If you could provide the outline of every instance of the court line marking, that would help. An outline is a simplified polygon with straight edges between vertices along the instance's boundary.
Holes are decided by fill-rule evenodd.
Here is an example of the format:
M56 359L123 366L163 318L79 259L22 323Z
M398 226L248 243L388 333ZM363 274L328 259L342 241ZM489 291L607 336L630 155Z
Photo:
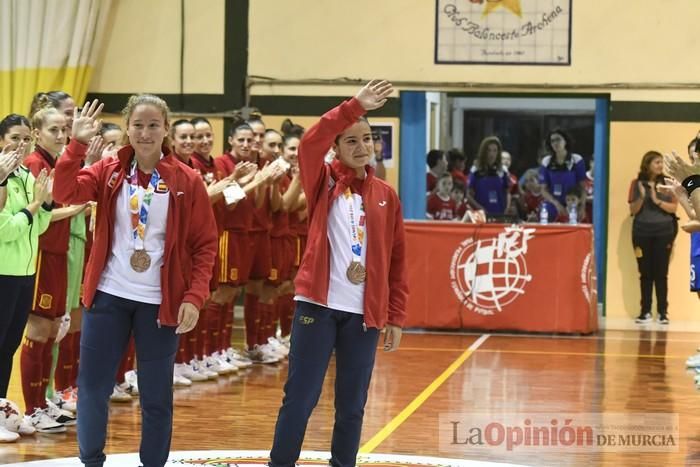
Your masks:
M606 353L584 352L567 352L545 351L515 350L485 349L479 349L475 353L499 353L522 354L562 356L580 356L603 357L616 357L639 358L652 358L687 359L688 355L669 355L665 354L661 355L643 354ZM432 348L434 347L419 348L401 347L398 351L414 351L437 352L459 352L463 349L455 348Z
M473 343L441 374L434 380L396 416L360 448L359 452L366 454L370 453L378 446L389 436L409 417L468 359L490 336L489 334L484 334Z
M607 333L640 332L654 333L656 337L632 336L596 335L574 335L535 333L518 333L500 332L490 335L494 338L504 337L513 338L538 338L550 340L560 339L565 340L587 340L632 341L649 341L660 340L668 342L686 342L699 343L700 339L696 338L680 338L670 339L663 336L670 333L685 334L700 334L700 332L690 331L675 331L660 329L633 329L625 330L609 329L610 330L600 330ZM403 334L423 335L460 336L458 337L482 335L478 332L460 331L446 331L415 329L404 329Z

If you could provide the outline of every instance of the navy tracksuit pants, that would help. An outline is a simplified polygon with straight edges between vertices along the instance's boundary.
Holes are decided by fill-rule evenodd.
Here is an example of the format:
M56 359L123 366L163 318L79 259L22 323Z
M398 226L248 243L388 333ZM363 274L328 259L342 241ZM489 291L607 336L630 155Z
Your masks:
M105 460L104 448L107 428L110 396L113 390L118 368L132 332L135 340L138 371L138 380L142 417L142 430L140 456L143 467L163 467L169 455L172 430L173 410L173 394L172 389L174 362L178 344L178 337L174 327L160 327L157 322L159 305L146 304L114 296L98 291L93 302L93 306L83 314L80 355L78 411L79 415L77 427L80 459L88 467L101 467Z
M296 306L292 329L289 359L288 379L284 388L285 395L279 413L275 431L274 442L270 455L271 467L293 467L300 453L308 420L319 398L330 358L335 348L336 364L335 401L335 421L331 445L331 465L335 467L354 467L359 446L365 404L374 363L379 332L376 328L364 329L364 316L332 309L310 303L299 301Z

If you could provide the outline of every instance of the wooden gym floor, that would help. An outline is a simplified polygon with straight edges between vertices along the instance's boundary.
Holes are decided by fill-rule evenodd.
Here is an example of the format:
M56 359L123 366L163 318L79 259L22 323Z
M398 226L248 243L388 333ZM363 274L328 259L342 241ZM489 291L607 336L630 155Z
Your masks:
M700 465L700 411L696 411L700 397L683 362L700 345L700 333L635 330L631 331L601 331L598 335L578 337L558 336L455 334L405 334L400 351L388 355L379 350L366 410L362 444L362 452L422 455L530 465L635 466ZM439 415L451 412L474 413L626 413L647 412L678 413L680 418L680 441L677 452L646 453L638 452L614 453L594 449L577 452L490 452L484 449L441 450L438 435ZM175 423L172 450L269 450L286 374L286 363L271 366L257 366L235 375L175 390ZM13 444L0 445L0 463L7 463L77 456L75 428L62 435L37 435ZM137 452L140 432L138 402L112 405L107 453ZM333 420L333 366L330 367L321 399L309 423L304 450L328 451ZM20 403L22 398L16 366L8 397ZM241 329L236 329L235 338L242 339Z

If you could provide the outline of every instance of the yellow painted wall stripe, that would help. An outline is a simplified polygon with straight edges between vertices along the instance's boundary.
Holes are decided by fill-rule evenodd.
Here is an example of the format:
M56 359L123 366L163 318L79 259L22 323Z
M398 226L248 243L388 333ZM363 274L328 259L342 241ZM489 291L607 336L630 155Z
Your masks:
M485 333L466 350L441 374L432 382L412 401L395 417L374 436L360 448L360 453L370 453L388 437L434 393L448 378L457 371L462 364L473 354L480 345L488 339L489 335Z

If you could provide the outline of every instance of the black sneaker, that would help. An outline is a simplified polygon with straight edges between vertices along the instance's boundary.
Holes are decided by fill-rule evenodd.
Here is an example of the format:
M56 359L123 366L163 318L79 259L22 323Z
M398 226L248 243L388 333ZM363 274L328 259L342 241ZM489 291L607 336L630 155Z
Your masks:
M635 320L636 325L637 324L646 324L652 322L652 317L651 313L641 313Z
M665 314L661 314L658 318L658 323L662 325L667 325L669 324L669 320L667 315Z

